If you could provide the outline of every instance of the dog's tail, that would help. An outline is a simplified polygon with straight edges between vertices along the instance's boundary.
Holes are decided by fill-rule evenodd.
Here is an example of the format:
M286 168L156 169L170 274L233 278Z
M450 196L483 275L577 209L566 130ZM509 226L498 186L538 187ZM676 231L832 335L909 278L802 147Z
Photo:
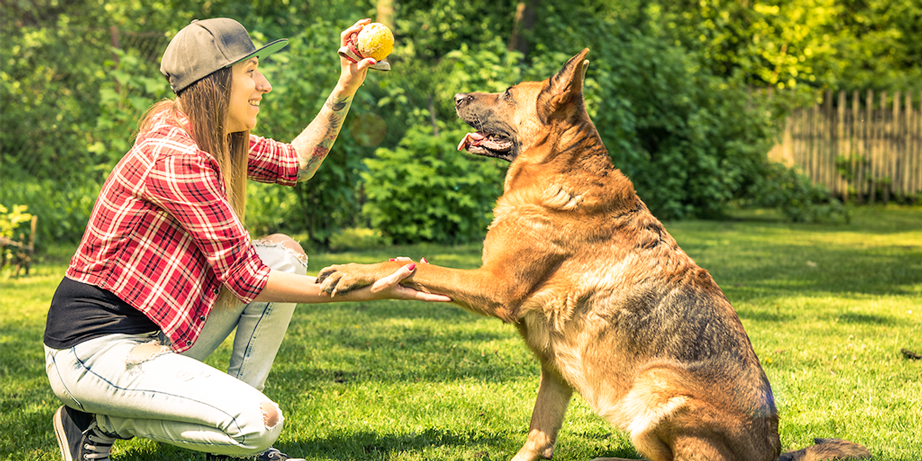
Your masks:
M807 461L836 460L871 459L871 453L864 446L841 439L829 438L825 439L819 438L815 438L815 445L799 450L792 452L785 453L780 456L779 461Z

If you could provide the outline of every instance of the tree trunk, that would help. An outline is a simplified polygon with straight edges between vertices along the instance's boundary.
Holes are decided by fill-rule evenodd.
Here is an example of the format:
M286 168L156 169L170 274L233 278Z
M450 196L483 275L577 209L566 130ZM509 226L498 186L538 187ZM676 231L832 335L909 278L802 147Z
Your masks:
M377 15L376 22L378 22L385 25L393 31L394 29L395 14L394 12L395 0L377 0Z
M529 44L527 38L535 26L538 0L523 0L518 2L515 15L513 29L507 47L509 51L517 50L527 57L529 49Z

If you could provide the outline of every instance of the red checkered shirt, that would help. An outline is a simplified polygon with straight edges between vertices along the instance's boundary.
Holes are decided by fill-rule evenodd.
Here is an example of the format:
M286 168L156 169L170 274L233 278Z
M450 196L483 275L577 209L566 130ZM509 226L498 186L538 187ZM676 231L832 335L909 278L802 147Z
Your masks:
M150 130L139 135L134 145L108 177L97 200L81 243L66 274L69 278L106 289L151 318L172 341L175 352L185 351L196 341L223 284L243 302L251 302L267 284L269 269L256 254L249 235L228 202L222 174L216 161L209 153L201 151L181 125L191 128L183 115L178 124L165 112L156 118ZM255 181L294 185L298 175L298 158L293 146L252 135L250 139L248 176Z

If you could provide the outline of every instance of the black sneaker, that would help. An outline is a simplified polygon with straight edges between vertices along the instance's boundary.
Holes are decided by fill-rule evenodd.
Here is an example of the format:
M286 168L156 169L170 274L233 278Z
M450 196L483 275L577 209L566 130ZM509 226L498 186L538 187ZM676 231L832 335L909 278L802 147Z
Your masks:
M302 458L294 458L287 455L274 448L269 448L269 449L261 453L247 457L243 457L243 459L262 461L307 461ZM206 454L206 461L230 460L235 459L239 459L241 458L222 455Z
M109 460L112 445L117 438L103 433L97 426L94 416L62 405L54 415L53 422L54 428L64 461Z

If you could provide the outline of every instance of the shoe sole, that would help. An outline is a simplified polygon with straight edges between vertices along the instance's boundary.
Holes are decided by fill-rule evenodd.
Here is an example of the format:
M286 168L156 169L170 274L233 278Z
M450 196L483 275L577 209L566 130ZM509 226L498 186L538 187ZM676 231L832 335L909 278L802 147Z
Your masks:
M64 410L64 407L60 407L56 412L53 419L53 424L56 436L64 461L74 461L70 453L69 446L63 427L62 414Z

